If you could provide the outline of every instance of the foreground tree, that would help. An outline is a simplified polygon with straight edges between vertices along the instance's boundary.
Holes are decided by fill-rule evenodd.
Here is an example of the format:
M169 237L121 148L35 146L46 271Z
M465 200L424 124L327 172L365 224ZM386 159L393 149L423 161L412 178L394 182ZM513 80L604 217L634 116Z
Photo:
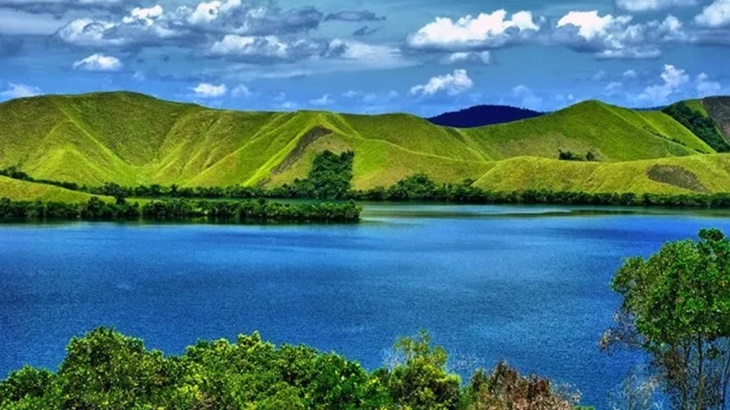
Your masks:
M650 355L660 381L674 408L685 410L716 409L727 408L728 381L730 377L730 241L717 229L700 230L698 242L687 240L665 244L658 252L647 259L637 257L626 260L612 281L612 289L622 295L623 301L615 317L616 325L605 333L601 341L602 346L607 349L617 345L643 349Z

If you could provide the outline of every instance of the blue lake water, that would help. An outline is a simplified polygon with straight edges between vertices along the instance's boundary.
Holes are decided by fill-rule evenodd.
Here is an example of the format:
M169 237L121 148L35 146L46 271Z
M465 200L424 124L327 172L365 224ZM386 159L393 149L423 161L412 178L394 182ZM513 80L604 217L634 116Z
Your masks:
M25 364L55 369L62 359L67 340L98 325L112 325L122 332L144 338L148 347L178 354L198 339L232 338L258 329L264 338L277 343L304 343L327 351L334 350L372 369L382 365L395 338L428 329L435 342L447 348L454 369L466 374L478 366L490 367L503 358L526 372L535 372L578 387L585 403L605 407L606 393L620 383L636 356L624 354L609 357L598 350L597 342L619 302L607 285L623 257L652 254L666 241L695 237L700 227L718 227L730 233L730 220L717 213L605 209L589 212L584 208L415 205L367 205L361 225L316 226L139 225L104 223L83 223L40 225L0 225L0 378Z

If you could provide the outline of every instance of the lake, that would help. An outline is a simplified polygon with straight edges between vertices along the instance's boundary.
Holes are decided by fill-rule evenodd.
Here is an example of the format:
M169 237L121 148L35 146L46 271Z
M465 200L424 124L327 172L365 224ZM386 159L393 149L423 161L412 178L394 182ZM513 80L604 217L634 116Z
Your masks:
M730 221L722 212L670 211L614 208L367 204L360 225L259 226L86 223L35 225L0 225L0 361L0 378L25 364L57 368L69 338L99 325L111 325L125 333L143 338L147 346L176 354L198 339L234 338L238 334L259 330L263 338L278 343L304 343L326 351L334 350L373 369L386 363L394 339L426 329L451 354L451 367L465 375L478 366L490 367L503 358L524 372L535 372L575 386L583 393L583 402L605 409L607 392L619 384L638 356L626 354L607 356L596 345L620 300L607 287L623 257L652 254L666 241L695 237L700 227L718 227L730 233Z

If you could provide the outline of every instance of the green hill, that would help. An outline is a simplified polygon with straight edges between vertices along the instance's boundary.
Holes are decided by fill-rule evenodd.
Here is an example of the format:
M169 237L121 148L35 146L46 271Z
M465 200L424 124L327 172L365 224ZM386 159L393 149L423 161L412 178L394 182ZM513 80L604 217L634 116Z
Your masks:
M565 185L594 190L602 187L664 189L653 184L633 184L646 174L646 167L632 161L670 159L716 153L711 147L671 117L661 112L639 112L592 101L585 102L545 116L506 124L468 129L455 129L437 126L407 113L370 116L308 111L287 113L216 110L195 105L170 102L135 93L115 92L67 96L47 96L19 99L0 104L0 168L16 165L34 178L94 185L113 182L123 185L152 184L191 186L225 186L234 184L275 186L305 177L315 155L326 149L336 152L350 150L355 152L353 186L360 189L389 185L416 173L425 173L438 182L456 182L468 178L479 180L479 184L513 190L535 185L540 178L526 174L520 177L511 174L529 166L557 170L546 187ZM585 155L589 150L599 156L600 164L550 161L556 157L560 149ZM712 182L706 167L697 171L708 190L725 190L720 182ZM591 181L564 175L562 169L581 170L585 176L593 168L607 171L591 172ZM710 169L728 161L724 155L708 161ZM623 181L611 182L617 174L626 175Z

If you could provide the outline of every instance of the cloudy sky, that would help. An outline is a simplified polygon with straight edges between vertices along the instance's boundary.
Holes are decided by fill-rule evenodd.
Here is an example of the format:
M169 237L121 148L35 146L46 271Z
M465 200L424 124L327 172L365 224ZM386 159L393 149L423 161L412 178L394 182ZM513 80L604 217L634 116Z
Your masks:
M39 94L74 93L107 90L130 90L179 101L189 101L220 108L281 110L318 109L363 113L402 111L428 115L481 103L513 105L551 111L588 98L634 107L652 107L685 98L730 93L730 0L575 0L568 2L548 0L368 0L328 0L313 2L295 0L133 1L111 0L0 0L0 100Z

